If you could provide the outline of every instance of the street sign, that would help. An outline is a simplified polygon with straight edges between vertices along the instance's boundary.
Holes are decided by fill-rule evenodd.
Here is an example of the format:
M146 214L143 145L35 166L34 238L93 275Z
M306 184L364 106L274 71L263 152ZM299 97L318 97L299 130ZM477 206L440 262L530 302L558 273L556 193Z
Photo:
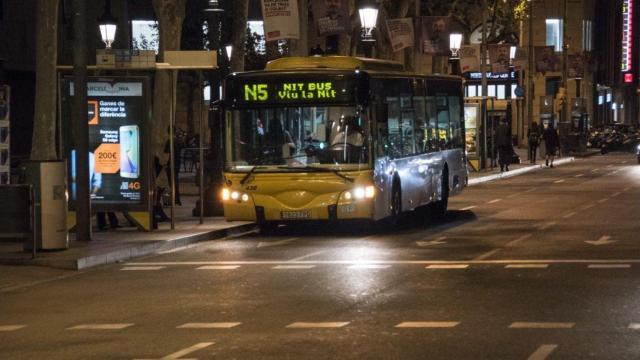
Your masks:
M514 94L518 97L524 97L525 93L525 91L523 87L518 85L515 89L514 92Z

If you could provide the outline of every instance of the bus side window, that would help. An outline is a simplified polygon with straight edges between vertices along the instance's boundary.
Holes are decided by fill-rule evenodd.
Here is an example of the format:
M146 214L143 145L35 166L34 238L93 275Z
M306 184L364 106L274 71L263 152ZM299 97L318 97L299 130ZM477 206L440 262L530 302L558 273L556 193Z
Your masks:
M376 152L378 157L387 156L389 151L387 151L389 144L389 135L387 118L388 108L388 104L384 103L381 100L376 106L376 127L377 141Z
M437 121L436 102L434 97L426 97L426 117L427 121L426 128L426 137L427 135L426 144L426 152L433 152L438 150L437 141L438 140L437 133Z
M385 117L388 123L388 141L386 147L386 154L392 158L397 158L402 156L403 142L403 131L402 120L400 112L400 99L397 97L386 97L387 107L387 112Z
M460 97L454 96L448 96L449 109L450 123L451 148L462 148L464 142L463 138L464 134L464 118L461 107L460 102Z
M447 102L447 96L436 96L437 124L437 137L439 145L439 150L451 149L451 137L449 119L449 110Z

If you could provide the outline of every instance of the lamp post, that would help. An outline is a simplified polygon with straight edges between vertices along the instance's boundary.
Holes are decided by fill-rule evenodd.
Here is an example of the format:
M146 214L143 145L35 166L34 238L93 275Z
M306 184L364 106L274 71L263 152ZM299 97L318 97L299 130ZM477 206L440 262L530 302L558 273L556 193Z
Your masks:
M217 0L209 0L208 3L208 7L203 10L206 13L220 13L224 12L224 9L219 7L219 1Z
M378 10L374 3L370 2L364 2L359 10L360 21L362 28L362 41L368 43L375 42L375 39L372 34L373 30L376 26L378 14ZM372 57L370 52L372 45L368 46L367 44L365 51L367 57Z
M102 16L98 18L98 23L102 40L105 44L107 49L111 49L112 44L114 41L117 28L117 20L111 13L111 0L105 0L105 8Z
M451 58L450 56L451 71L453 75L461 75L458 67L459 61L459 52L461 45L463 35L459 33L451 33L450 36L450 44Z

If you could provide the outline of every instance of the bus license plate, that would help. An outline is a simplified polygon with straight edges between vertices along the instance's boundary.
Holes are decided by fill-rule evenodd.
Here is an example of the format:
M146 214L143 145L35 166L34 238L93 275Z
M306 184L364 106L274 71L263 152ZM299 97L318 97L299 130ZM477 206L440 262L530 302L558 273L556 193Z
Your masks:
M281 214L281 218L284 220L294 220L309 219L311 216L310 211L282 211Z
M356 212L356 205L354 204L348 204L346 205L342 205L341 207L341 211L344 213L352 213Z

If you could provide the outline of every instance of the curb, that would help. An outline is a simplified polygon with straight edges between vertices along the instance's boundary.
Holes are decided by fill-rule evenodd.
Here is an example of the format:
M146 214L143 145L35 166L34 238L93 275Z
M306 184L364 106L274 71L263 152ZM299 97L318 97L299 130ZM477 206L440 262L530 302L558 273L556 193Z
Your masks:
M468 186L472 186L491 181L514 177L520 175L547 167L541 164L539 165L535 165L529 166L506 172L485 176L474 178L468 180ZM561 165L569 163L575 161L575 157L568 157L560 159L554 161L554 165Z
M178 249L197 243L231 236L235 236L255 230L257 224L251 223L216 230L208 231L175 239L167 240L162 240L141 244L134 244L126 248L111 251L96 255L81 257L74 259L54 259L50 258L22 259L4 259L0 260L0 264L9 265L40 266L70 270L83 270L93 267L106 265L141 257Z

